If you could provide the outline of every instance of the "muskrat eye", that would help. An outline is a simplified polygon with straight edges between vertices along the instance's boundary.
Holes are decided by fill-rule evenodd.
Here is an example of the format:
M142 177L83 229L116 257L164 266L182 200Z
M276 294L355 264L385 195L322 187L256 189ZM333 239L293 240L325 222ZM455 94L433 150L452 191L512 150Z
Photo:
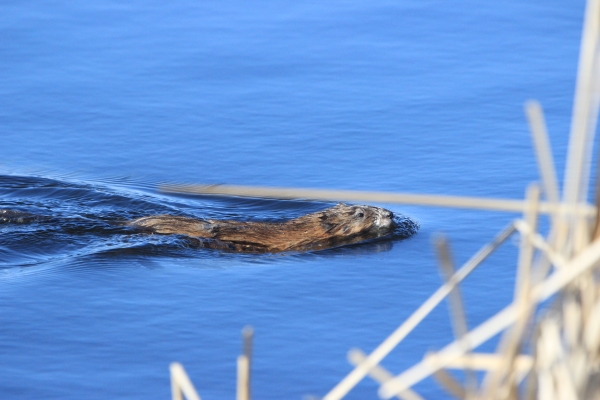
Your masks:
M364 217L364 213L360 212L356 215L360 218Z

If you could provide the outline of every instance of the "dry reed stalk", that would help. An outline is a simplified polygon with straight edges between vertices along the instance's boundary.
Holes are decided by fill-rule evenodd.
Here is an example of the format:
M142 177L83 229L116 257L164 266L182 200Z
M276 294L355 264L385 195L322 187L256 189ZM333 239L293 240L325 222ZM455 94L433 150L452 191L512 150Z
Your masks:
M200 400L200 397L197 392L182 365L175 362L170 364L171 386L172 400L183 400L183 396L189 400Z
M409 388L433 374L449 392L458 398L515 399L520 397L522 379L528 374L527 385L523 394L527 399L550 400L600 399L600 288L598 270L600 259L600 178L597 189L596 207L587 204L591 150L597 122L600 99L600 0L588 0L582 38L562 200L559 204L558 187L543 114L540 105L531 101L526 107L547 202L541 204L539 188L529 188L526 201L391 193L274 188L214 185L210 186L170 185L159 188L164 192L298 199L362 201L465 208L525 213L524 220L514 222L455 272L446 242L437 243L442 269L446 275L446 282L368 356L357 350L349 352L348 357L355 368L326 395L323 400L341 399L367 374L382 384L378 393L384 398L396 396L404 400L422 399ZM457 285L516 230L520 231L521 239L514 301L469 333ZM450 296L451 315L456 338L452 343L395 377L378 364L446 297ZM238 358L238 400L250 400L250 374L251 334L244 344L244 354ZM174 400L182 400L182 394L193 400L200 400L181 365L174 362L171 366L172 395ZM457 367L468 371L485 369L488 373L479 391L474 384L464 388L443 369ZM560 292L556 311L545 315L536 326L537 335L531 335L528 329L538 305ZM505 331L497 354L472 354L471 350L510 327ZM537 231L538 214L551 214L552 228L546 240ZM529 340L533 348L533 355L520 354L521 347ZM533 270L535 248L541 252ZM590 217L596 217L594 229L590 229ZM548 275L552 265L556 268Z
M460 400L465 399L468 393L466 389L444 369L441 369L434 372L433 376L436 381L449 393L456 398Z
M566 400L577 400L578 396L570 371L565 362L565 356L560 333L560 329L558 321L553 317L545 319L540 326L540 345L542 348L537 352L547 359L543 363L550 372L558 398Z
M459 285L457 284L449 295L449 310L455 339L460 340L468 333L468 325ZM455 272L454 262L453 262L449 245L445 237L439 236L434 241L438 257L438 261L445 283L449 283ZM474 391L477 386L477 378L474 372L467 369L465 369L467 391ZM455 385L450 384L452 381L442 374L438 374L437 379L442 382L452 389L455 395L466 391L462 388L458 389ZM464 353L468 353L467 349Z
M438 369L445 368L448 363L462 355L462 350L467 344L471 349L476 347L514 323L519 316L519 310L514 302L502 310L470 332L463 339L464 343L452 342L437 353L441 356L436 366L427 364L422 361L384 384L379 390L380 396L384 398L389 398L399 391L410 387L430 375ZM600 239L596 241L574 258L562 269L555 272L542 282L534 286L531 292L531 301L535 304L545 301L593 267L600 259Z
M520 248L518 260L517 273L515 288L515 299L525 297L529 291L532 283L531 278L532 272L531 267L535 250L528 235L521 235ZM541 192L539 186L533 184L527 189L526 199L527 207L524 213L523 219L529 228L531 232L536 233L538 225L540 196Z
M243 355L248 359L247 373L248 377L247 382L246 392L247 400L251 400L252 397L251 392L251 383L252 361L253 345L254 331L251 326L247 326L242 329L243 347Z
M378 365L369 371L369 376L379 383L383 383L394 376L382 366ZM351 349L348 353L347 357L350 364L355 365L355 366L363 362L366 358L365 353L358 349ZM407 390L397 394L396 397L401 400L424 400L419 394L408 388Z
M525 103L525 110L529 125L532 138L539 171L542 182L544 195L547 201L554 204L559 205L560 197L559 188L554 159L551 148L546 124L542 108L538 101L531 100ZM546 254L542 253L537 262L537 268L536 275L532 277L534 284L545 278L550 269L552 262L551 258ZM551 215L552 228L547 240L551 245L545 251L549 254L548 250L554 248L557 242L557 227L560 222L560 211Z
M236 400L251 400L251 362L253 346L253 341L254 331L251 326L247 326L242 329L242 355L239 356L237 360L237 381Z
M600 203L600 163L598 163L597 170L596 184L595 199L596 210L597 210L595 217L595 223L591 235L591 239L592 241L600 236L600 207L599 209Z
M249 390L248 392L249 384L249 361L248 357L244 355L240 355L237 359L237 383L236 400L249 400Z
M538 381L543 381L542 385L554 387L558 398L600 399L600 294L597 278L593 273L587 273L565 289L556 312L549 315L540 322L540 329L543 334L538 341L538 348L545 348L545 353L540 358L539 362Z
M371 192L340 190L308 189L242 186L232 185L177 185L172 184L159 186L159 191L166 193L171 193L205 195L218 195L263 198L292 199L304 199L330 201L350 201L404 204L424 206L446 207L519 213L523 212L526 206L524 201L520 200L482 198L471 197L380 192ZM586 216L595 215L597 209L591 205L570 209L543 201L540 205L540 213L545 214L568 213L572 214L578 212Z
M525 106L525 110L527 116L534 145L535 153L546 199L551 203L557 204L559 201L559 193L558 182L555 169L555 165L553 157L545 121L541 105L536 101L528 101Z
M514 224L510 224L495 237L494 240L483 247L453 275L449 282L443 285L433 294L414 312L360 364L352 371L329 392L323 398L323 400L329 400L340 399L344 396L361 380L366 376L373 367L380 363L382 359L400 343L433 309L448 295L453 288L465 278L503 243L507 239L515 232ZM408 388L407 386L401 390L395 392L391 396Z
M517 220L514 224L515 228L521 235L525 235L528 239L533 247L542 252L545 261L552 262L549 266L553 265L558 268L561 268L567 265L567 261L561 254L557 253L549 243L538 233L534 233L528 225L523 220ZM537 270L532 272L535 274L531 277L533 283L538 283L547 276L549 269L546 269L545 266L541 266L542 259L539 260ZM545 269L542 271L539 269Z
M475 370L488 371L497 369L501 365L502 359L502 355L497 353L485 354L487 353L473 353L471 352L453 360L446 365L446 368L451 369ZM534 360L531 356L525 355L518 355L515 359L514 366L520 373L527 372L532 368ZM435 358L439 356L435 353L428 353L425 357L426 362L434 363L438 362Z
M530 380L526 394L529 398L536 390L539 399L575 399L590 392L590 374L600 381L599 349L600 345L600 307L598 279L591 271L600 259L600 207L595 227L594 242L590 243L589 222L582 212L587 207L586 200L588 189L590 151L597 120L600 95L600 56L598 50L600 42L600 0L589 0L587 5L569 147L562 204L557 205L558 191L543 117L539 105L530 103L527 109L546 196L556 206L549 243L536 232L537 210L526 215L525 221L515 224L522 234L516 295L513 303L463 337L442 349L434 358L430 357L382 385L378 393L387 399L396 391L406 389L424 378L441 370L459 358L465 350L476 346L512 324L512 329L505 334L499 355L499 365L492 369L483 386L483 398L517 398L519 393L516 363L521 344L528 338L526 328L537 305L559 291L563 293L563 321L562 332L556 320L548 317L540 323L534 367L536 380ZM532 270L534 247L542 250L544 255L538 265L537 280ZM539 193L526 202L536 208L544 209L546 205L538 206ZM550 262L559 268L546 278ZM600 206L600 194L596 202ZM458 394L455 388L449 391Z
M563 192L563 201L570 209L587 201L589 174L589 169L593 139L595 133L598 111L598 93L600 78L598 71L598 45L600 41L600 0L587 0L580 51L575 95L565 175L565 184ZM574 215L565 219L562 230L566 230L572 234L565 236L565 243L560 243L566 257L581 249L580 243L584 229L585 219L580 216Z
M581 43L575 95L565 175L565 184L563 196L565 203L575 206L587 199L589 174L589 168L593 138L595 132L598 107L597 91L598 87L598 46L600 38L600 0L587 0Z
M500 365L497 369L490 371L484 381L483 388L484 398L507 398L513 387L513 383L516 378L514 363L523 341L523 334L528 325L530 317L535 309L535 304L531 304L530 294L532 285L531 278L532 274L531 267L534 253L534 249L527 235L521 235L520 248L514 298L514 302L517 306L519 315L512 328L505 333L500 343L498 351L502 356ZM538 208L540 196L540 188L536 185L532 185L528 188L526 197L528 206L524 216L524 220L531 232L536 232L538 221Z

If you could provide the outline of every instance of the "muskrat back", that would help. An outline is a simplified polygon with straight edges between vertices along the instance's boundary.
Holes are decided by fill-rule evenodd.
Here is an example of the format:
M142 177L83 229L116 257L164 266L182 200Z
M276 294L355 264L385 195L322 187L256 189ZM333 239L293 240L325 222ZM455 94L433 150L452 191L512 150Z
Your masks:
M161 215L145 217L128 222L128 225L138 227L146 231L161 234L177 234L206 239L206 247L227 248L235 251L266 252L301 251L321 249L373 239L391 234L397 226L393 213L385 209L371 206L339 204L328 209L282 222L247 222L226 220L200 219L168 215Z

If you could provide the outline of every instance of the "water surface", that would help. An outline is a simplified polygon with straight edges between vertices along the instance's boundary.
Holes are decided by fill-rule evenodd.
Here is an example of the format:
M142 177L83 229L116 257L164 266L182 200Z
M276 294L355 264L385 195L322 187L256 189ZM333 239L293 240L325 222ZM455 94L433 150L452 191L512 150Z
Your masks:
M351 370L344 356L352 346L369 352L441 284L430 237L442 231L450 238L457 263L462 263L517 215L499 213L380 204L394 212L411 216L422 225L415 238L291 255L241 255L192 248L183 238L129 234L109 222L156 212L243 219L279 220L326 208L330 203L168 195L155 190L160 183L219 183L522 198L526 185L538 177L522 108L525 99L538 98L544 106L559 173L563 169L584 2L532 1L523 2L347 1L292 3L184 0L173 2L14 2L0 6L0 208L15 208L61 218L90 219L85 229L32 224L0 226L0 386L3 399L145 398L162 399L170 397L168 363L181 361L204 399L234 398L235 360L241 349L240 329L250 323L256 330L253 390L256 399L302 398L305 394L323 395ZM501 308L512 296L516 249L510 242L468 279L464 288L471 327ZM443 304L382 364L396 373L418 361L425 351L442 347L453 335ZM376 384L366 378L348 398L376 398ZM416 388L428 398L444 398L434 382L428 379Z

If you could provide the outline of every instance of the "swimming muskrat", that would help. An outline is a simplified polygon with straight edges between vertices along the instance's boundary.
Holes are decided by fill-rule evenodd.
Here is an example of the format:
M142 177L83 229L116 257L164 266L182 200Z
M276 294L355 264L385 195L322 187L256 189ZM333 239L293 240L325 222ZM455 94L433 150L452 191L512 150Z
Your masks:
M125 226L147 233L184 235L198 241L201 247L240 252L269 253L318 250L390 236L403 238L411 236L418 230L418 224L409 218L401 216L395 216L392 212L382 208L370 206L339 204L324 210L281 222L247 222L228 220L200 219L173 215L162 215L148 216L126 222L115 222L115 225ZM19 223L46 222L56 224L60 219L35 215L15 210L0 210L0 222Z
M382 208L370 206L339 204L330 208L283 222L247 222L192 218L168 215L149 216L130 221L126 225L142 228L147 231L160 234L177 234L206 239L203 244L206 247L244 252L269 252L302 251L323 249L341 245L356 243L389 235L397 231L398 236L407 237L415 233L419 226L415 222L407 218L395 218L392 212Z

